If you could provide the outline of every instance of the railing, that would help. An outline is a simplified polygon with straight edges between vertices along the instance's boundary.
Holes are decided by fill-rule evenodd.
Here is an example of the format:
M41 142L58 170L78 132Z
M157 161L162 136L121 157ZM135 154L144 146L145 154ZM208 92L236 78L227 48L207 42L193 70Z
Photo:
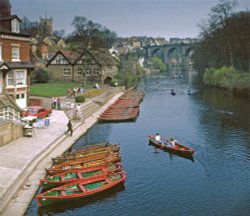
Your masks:
M8 107L0 109L0 122L8 122L10 121L17 124L23 124L22 118L21 117L21 113L17 111L11 107Z

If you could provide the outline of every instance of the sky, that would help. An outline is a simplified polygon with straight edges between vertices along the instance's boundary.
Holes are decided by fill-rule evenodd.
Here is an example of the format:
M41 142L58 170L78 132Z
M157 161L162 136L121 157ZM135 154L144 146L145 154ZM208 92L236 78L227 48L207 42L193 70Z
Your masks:
M74 30L71 24L75 15L84 17L94 22L99 23L111 30L116 32L119 37L143 36L162 37L168 40L170 38L175 37L184 38L188 37L195 38L199 36L200 29L197 25L207 20L212 7L218 4L219 0L10 0L12 7L12 14L16 14L20 18L27 17L32 21L39 21L39 17L45 18L46 15L53 18L54 30L59 30L64 29L66 33L70 33ZM250 0L237 0L238 4L235 11L250 11Z

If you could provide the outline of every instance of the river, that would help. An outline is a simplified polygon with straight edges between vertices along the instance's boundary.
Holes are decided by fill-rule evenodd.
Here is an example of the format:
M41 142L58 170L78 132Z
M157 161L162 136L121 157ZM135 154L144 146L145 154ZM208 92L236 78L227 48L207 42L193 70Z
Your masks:
M82 215L97 216L154 216L180 216L184 215L221 216L242 216L249 215L250 209L250 101L244 98L237 98L229 93L223 91L210 89L198 90L181 79L172 79L163 74L148 76L142 79L137 89L145 91L145 97L140 107L140 114L135 122L125 123L96 124L80 139L76 143L73 148L78 148L87 144L109 141L111 143L120 143L123 169L127 172L127 179L125 185L86 200L39 208L34 199L26 212L26 216L41 215L63 215L78 216ZM147 135L154 135L158 132L163 137L174 137L180 142L195 149L194 161L158 150L148 144ZM177 93L174 97L169 93L173 87ZM186 94L190 88L191 95Z

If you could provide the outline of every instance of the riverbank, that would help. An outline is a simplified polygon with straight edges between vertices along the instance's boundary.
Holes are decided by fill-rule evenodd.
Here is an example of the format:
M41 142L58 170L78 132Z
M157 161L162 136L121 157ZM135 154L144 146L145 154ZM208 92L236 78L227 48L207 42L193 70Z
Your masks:
M123 93L123 91L117 91L111 99L110 99L96 111L94 113L90 113L83 121L73 121L73 128L74 132L72 137L64 134L64 133L67 128L66 126L68 118L64 111L60 111L54 110L50 118L50 126L44 129L36 129L36 133L32 138L24 137L14 141L0 149L0 168L1 172L0 183L0 214L4 216L20 215L24 214L39 187L39 179L45 176L45 168L51 167L52 163L51 158L61 155L68 149L97 122L97 119L101 113L117 100ZM82 105L82 109L88 106L90 102L87 102ZM105 102L104 98L98 98L100 104L100 100ZM111 96L105 91L104 96ZM94 99L98 103L97 99Z
M241 96L245 96L250 97L250 75L247 73L240 72L236 70L232 67L224 67L216 69L212 68L206 70L203 76L203 81L205 85L218 88L227 90L231 92L235 95Z

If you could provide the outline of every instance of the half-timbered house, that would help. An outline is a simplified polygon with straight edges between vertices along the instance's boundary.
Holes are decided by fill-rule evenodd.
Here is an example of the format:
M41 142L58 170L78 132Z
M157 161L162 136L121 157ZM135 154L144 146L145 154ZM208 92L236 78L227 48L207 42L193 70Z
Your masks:
M93 51L75 52L64 50L60 50L47 62L47 69L51 80L55 80L68 81L73 81L83 83L89 82L108 83L114 78L118 71L118 65L116 60L108 53L103 53L99 51Z

